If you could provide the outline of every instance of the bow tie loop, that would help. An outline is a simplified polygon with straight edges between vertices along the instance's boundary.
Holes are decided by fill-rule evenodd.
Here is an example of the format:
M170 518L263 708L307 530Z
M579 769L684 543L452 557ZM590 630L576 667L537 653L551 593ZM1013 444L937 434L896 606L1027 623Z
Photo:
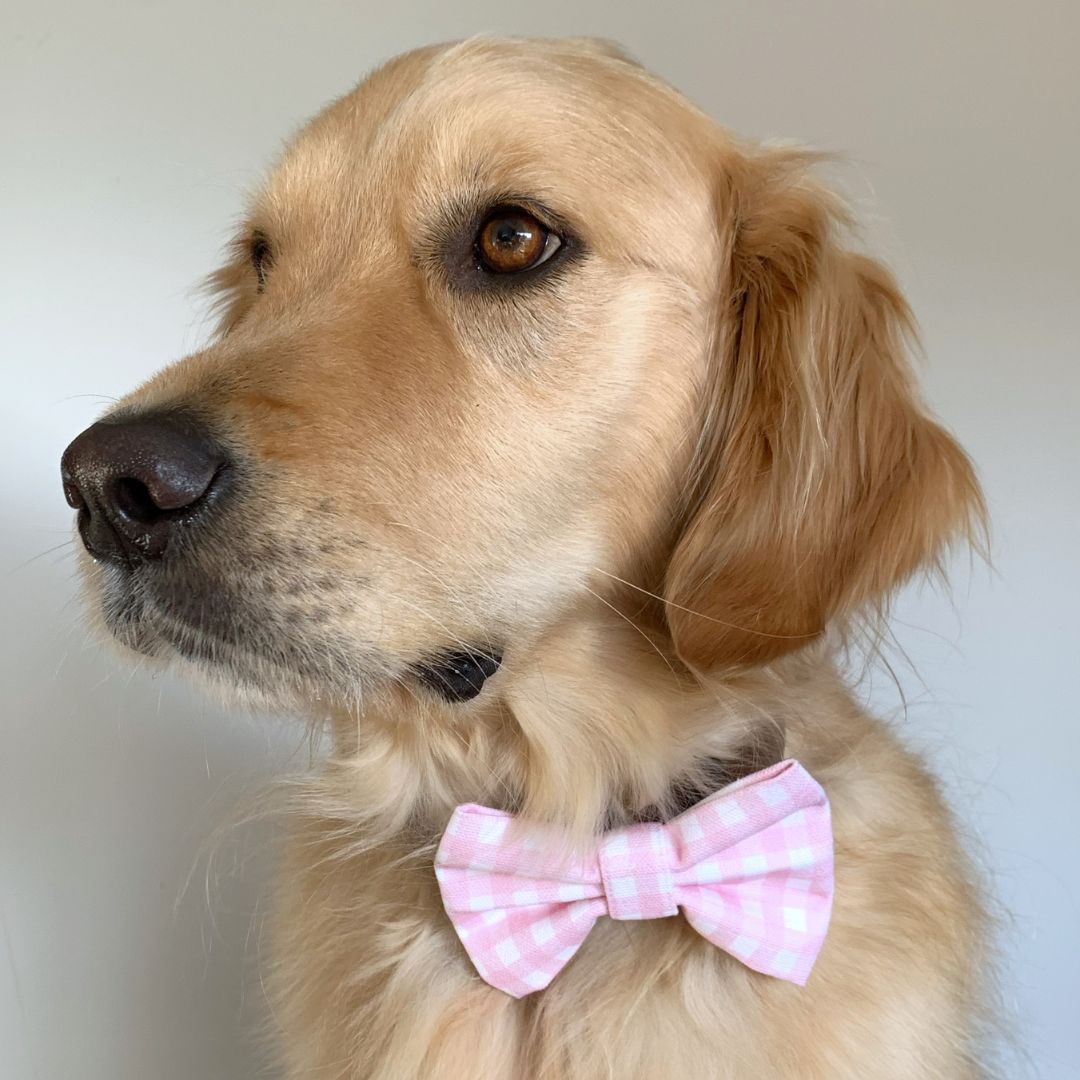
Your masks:
M602 839L598 848L599 872L609 917L619 920L640 920L670 917L678 913L675 872L677 857L674 840L666 826L655 823L646 823L615 830Z

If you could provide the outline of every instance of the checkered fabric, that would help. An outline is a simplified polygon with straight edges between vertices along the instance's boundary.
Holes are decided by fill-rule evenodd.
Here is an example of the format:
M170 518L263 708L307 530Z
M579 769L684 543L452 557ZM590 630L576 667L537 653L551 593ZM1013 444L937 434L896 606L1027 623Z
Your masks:
M510 814L473 804L457 807L436 853L435 869L447 914L481 978L516 998L544 988L572 958L600 915L630 921L683 915L699 934L755 971L804 985L828 928L833 892L833 851L829 804L822 789L798 762L789 759L722 789L667 824L639 824L605 833L587 855L569 856L553 832L514 819Z

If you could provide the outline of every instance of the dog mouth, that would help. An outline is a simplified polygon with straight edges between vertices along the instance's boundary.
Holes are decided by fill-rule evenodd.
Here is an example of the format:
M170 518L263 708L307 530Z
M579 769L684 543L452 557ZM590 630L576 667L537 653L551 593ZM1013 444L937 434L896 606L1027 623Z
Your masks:
M437 654L413 667L413 672L418 680L443 699L451 703L465 702L477 696L482 690L487 680L497 672L502 662L502 650L488 645L448 650Z
M502 647L485 642L473 645L463 642L433 649L417 660L393 662L372 644L366 644L334 627L347 605L323 597L280 603L244 579L204 574L197 582L177 575L99 564L101 613L108 632L126 648L157 660L186 662L217 684L273 701L303 702L330 700L349 706L362 703L364 694L379 682L392 681L408 684L454 705L473 700L502 665Z
M165 661L183 660L217 683L275 698L334 699L349 704L359 700L364 686L385 672L386 664L375 649L348 637L333 625L341 616L340 607L316 591L314 597L297 597L281 602L248 578L226 574L179 575L153 567L146 568L96 564L100 610L105 627L118 642L139 654Z

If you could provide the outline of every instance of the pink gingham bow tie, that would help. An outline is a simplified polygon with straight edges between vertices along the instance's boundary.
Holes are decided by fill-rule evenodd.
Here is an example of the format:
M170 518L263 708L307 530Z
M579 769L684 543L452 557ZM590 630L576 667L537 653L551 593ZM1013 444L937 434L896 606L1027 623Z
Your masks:
M601 914L625 921L675 916L679 909L696 932L755 971L804 985L820 949L829 923L833 892L833 851L829 804L822 789L796 760L786 760L718 791L667 824L638 824L610 831L597 839L595 850L583 856L566 857L546 832L517 823L510 814L470 803L455 809L435 856L435 869L445 908L478 973L489 984L517 998L546 987L574 955Z

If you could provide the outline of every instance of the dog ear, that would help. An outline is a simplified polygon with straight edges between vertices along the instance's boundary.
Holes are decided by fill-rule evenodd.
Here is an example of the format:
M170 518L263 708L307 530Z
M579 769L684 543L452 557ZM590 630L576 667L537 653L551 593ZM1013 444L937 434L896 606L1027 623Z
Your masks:
M912 316L892 277L880 264L842 248L837 236L846 220L841 204L809 177L810 156L793 151L764 151L729 165L718 201L727 265L703 410L702 434L689 511L667 568L664 592L670 628L678 654L694 669L716 673L763 664L816 639L833 620L844 620L879 604L916 569L937 566L945 543L958 534L971 538L982 518L982 501L971 463L956 442L925 413L916 395L905 347L912 335Z

